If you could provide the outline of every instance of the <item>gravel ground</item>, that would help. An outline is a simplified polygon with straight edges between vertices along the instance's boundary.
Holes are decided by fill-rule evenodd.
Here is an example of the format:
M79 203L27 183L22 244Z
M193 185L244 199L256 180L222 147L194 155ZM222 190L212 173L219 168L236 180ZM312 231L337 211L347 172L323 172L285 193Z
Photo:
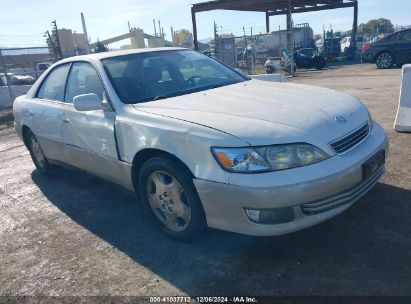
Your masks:
M314 71L300 72L292 82L317 85L339 90L357 96L368 105L375 120L381 123L389 135L391 148L387 164L387 174L377 186L349 210L336 218L307 230L280 237L260 238L244 236L213 230L196 243L186 244L178 243L163 236L149 220L141 205L134 197L103 181L79 173L63 170L53 177L43 177L35 170L28 153L9 125L0 126L0 295L51 295L55 296L80 295L260 295L411 295L411 204L411 145L410 134L396 134L392 128L398 101L401 70L397 69L381 71L370 65L353 65L333 68L320 72Z

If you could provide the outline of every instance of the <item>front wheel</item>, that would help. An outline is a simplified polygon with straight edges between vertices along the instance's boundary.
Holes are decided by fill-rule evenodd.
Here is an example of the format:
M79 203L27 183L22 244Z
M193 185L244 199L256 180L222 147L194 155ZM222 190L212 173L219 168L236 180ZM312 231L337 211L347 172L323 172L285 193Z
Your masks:
M167 235L173 238L181 240L191 240L197 237L207 227L204 213L201 202L194 186L190 172L181 165L170 159L165 157L156 157L147 161L141 169L139 177L139 192L143 201L150 212L153 218Z
M394 64L394 60L393 56L389 53L388 52L384 52L380 54L379 54L376 60L376 64L378 68L382 69L386 69L391 68Z
M325 67L326 63L326 62L325 58L319 56L315 56L317 57L314 57L313 61L314 65L317 70L321 70Z

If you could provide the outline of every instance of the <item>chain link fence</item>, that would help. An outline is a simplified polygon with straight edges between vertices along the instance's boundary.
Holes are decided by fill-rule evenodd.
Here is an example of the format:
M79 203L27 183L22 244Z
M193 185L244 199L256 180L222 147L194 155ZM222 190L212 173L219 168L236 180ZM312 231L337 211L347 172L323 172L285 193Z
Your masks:
M14 99L19 96L25 94L42 73L53 63L52 58L47 47L37 47L25 47L3 48L0 49L0 107L3 108L11 107Z
M296 24L292 27L291 38L292 36L291 49L289 48L287 28L285 23L274 27L267 34L265 27L243 27L242 31L237 28L230 28L220 27L215 25L215 39L212 44L213 54L219 60L233 67L238 68L250 75L270 73L284 73L290 75L294 75L296 69L296 65L294 61L294 51L306 48L311 48L313 52L317 52L317 47L315 43L313 30L308 23Z
M215 26L215 41L213 47L216 58L231 66L240 69L247 74L252 75L270 73L277 73L294 74L293 63L293 50L288 50L286 23L274 27L268 34L265 27L257 26L239 29L237 28L228 28ZM313 32L307 23L302 25L297 25L292 29L293 46L297 47L302 41L306 45L313 44ZM228 45L231 39L232 46ZM234 61L232 61L231 57L234 57ZM218 46L224 45L223 48ZM225 58L229 58L228 62Z

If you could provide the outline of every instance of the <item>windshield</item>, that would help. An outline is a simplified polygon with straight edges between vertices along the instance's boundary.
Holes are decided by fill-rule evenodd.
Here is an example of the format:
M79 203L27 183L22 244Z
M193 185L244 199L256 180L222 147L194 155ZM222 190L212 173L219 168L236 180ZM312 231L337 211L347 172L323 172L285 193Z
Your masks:
M183 50L181 51L163 51L149 52L113 57L101 60L105 69L118 95L123 103L132 104L150 101L187 94L246 81L247 78L215 60L194 51Z

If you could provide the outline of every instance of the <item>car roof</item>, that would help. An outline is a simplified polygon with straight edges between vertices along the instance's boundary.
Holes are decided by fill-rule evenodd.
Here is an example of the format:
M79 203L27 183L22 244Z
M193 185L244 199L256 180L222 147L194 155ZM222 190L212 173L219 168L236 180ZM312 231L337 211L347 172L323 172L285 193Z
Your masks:
M61 63L81 60L88 59L96 59L100 60L113 57L128 55L134 54L145 53L164 51L173 51L190 50L186 48L170 47L160 47L158 48L145 48L139 49L119 50L106 52L96 53L71 57L65 59L61 61Z

